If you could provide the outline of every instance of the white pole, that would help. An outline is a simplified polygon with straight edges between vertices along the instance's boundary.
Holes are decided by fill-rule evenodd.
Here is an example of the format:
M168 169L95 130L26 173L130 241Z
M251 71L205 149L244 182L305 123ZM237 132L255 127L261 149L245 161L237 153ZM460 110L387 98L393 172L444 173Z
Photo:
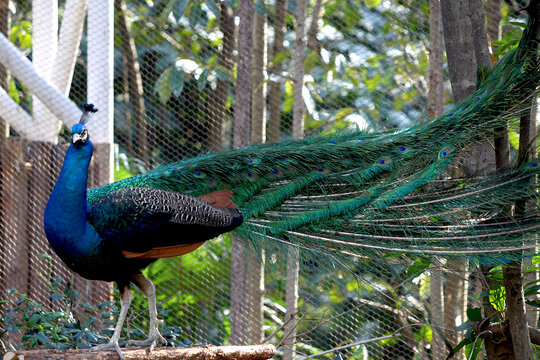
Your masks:
M0 34L0 62L17 78L53 112L55 116L65 123L69 128L79 121L82 114L81 110L74 104L55 87L46 80L40 77L32 64L4 35Z
M51 74L55 58L57 53L58 15L58 0L32 0L32 57L35 69L40 76L47 80L51 80ZM34 94L32 102L33 115L36 120L37 128L29 134L31 140L43 140L53 142L57 142L57 137L60 127L60 123L47 107Z
M6 91L0 87L0 118L4 119L20 136L27 138L31 137L29 133L38 127L37 121L34 119L12 99Z
M112 0L92 0L88 5L88 103L92 103L100 110L95 115L92 121L92 126L95 130L92 133L94 143L102 143L113 144L113 116L114 112L113 83L114 58L113 54L114 16L114 5Z
M58 49L55 60L51 78L52 82L64 95L68 96L76 61L78 55L80 42L83 30L87 10L88 0L67 0L64 10L63 20L61 25L58 45Z

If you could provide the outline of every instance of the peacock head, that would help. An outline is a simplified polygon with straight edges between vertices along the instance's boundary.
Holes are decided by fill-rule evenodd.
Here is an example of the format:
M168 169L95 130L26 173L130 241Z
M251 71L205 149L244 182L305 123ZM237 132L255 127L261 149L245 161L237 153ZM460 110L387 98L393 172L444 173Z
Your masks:
M85 104L83 114L79 122L72 127L71 132L71 140L72 144L79 147L87 144L89 140L89 136L88 131L85 125L88 120L90 115L98 111L93 104Z

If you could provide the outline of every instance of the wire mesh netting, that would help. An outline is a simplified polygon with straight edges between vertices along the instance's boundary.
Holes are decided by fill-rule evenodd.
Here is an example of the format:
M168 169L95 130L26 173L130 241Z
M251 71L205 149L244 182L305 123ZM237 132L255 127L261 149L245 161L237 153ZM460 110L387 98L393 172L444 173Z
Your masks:
M10 58L0 67L2 135L0 141L0 288L6 290L1 340L5 348L19 344L25 329L18 333L12 325L26 316L8 312L23 294L41 305L42 311L78 312L86 322L77 345L83 347L95 342L90 328L109 330L119 304L106 304L118 291L105 282L86 280L71 272L50 249L43 231L43 212L63 162L70 127L81 116L65 104L93 103L101 110L88 125L96 149L90 168L89 188L99 186L166 164L207 153L260 142L272 143L300 136L293 126L294 113L301 106L303 123L300 133L305 135L356 127L370 131L400 128L442 112L442 105L453 101L445 64L440 70L439 109L428 109L430 52L444 52L439 38L440 49L429 48L434 32L442 32L439 10L427 1L393 0L276 0L272 1L158 0L46 1L0 0L0 30L18 52L3 44L0 51ZM158 260L144 272L156 284L159 315L165 321L162 330L173 345L272 343L278 345L278 356L288 359L312 356L335 358L337 354L356 359L442 359L464 336L454 330L466 320L466 307L480 307L481 285L476 264L455 260L433 259L381 252L379 258L330 259L324 263L317 257L295 257L295 252L263 251L235 246L236 236L223 235L184 257ZM148 326L146 298L136 290L122 339L143 338ZM523 20L510 4L499 4L500 8L487 9L489 15L500 14L490 39L515 38L521 29L511 22ZM68 341L61 337L48 339L41 330L26 334L26 345L61 346ZM536 312L530 312L530 324L538 324ZM300 91L295 90L299 68L302 84ZM304 29L305 39L299 42L297 29ZM37 74L23 67L31 62ZM455 358L465 359L463 349Z

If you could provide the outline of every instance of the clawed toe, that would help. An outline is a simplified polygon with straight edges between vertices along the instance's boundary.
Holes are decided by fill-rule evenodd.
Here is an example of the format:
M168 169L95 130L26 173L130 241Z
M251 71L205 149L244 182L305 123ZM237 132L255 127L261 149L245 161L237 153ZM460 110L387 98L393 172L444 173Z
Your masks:
M126 346L148 347L150 353L154 348L159 343L163 344L167 344L167 340L158 332L155 334L150 336L145 340L131 340L127 342Z
M116 351L119 356L120 360L124 360L124 358L118 343L119 342L111 340L110 342L92 347L90 350L93 351L99 351L112 350Z

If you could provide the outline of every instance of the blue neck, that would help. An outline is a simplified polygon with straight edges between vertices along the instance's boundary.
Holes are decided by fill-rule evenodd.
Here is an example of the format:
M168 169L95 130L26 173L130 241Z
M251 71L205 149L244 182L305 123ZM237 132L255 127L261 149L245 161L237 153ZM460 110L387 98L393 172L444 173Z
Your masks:
M88 169L93 151L93 144L89 141L85 145L79 146L70 145L66 154L61 172L47 204L44 219L46 235L53 249L59 253L64 253L76 257L82 256L90 251L95 250L96 243L99 239L92 226L87 223L87 203L86 199L88 175Z

